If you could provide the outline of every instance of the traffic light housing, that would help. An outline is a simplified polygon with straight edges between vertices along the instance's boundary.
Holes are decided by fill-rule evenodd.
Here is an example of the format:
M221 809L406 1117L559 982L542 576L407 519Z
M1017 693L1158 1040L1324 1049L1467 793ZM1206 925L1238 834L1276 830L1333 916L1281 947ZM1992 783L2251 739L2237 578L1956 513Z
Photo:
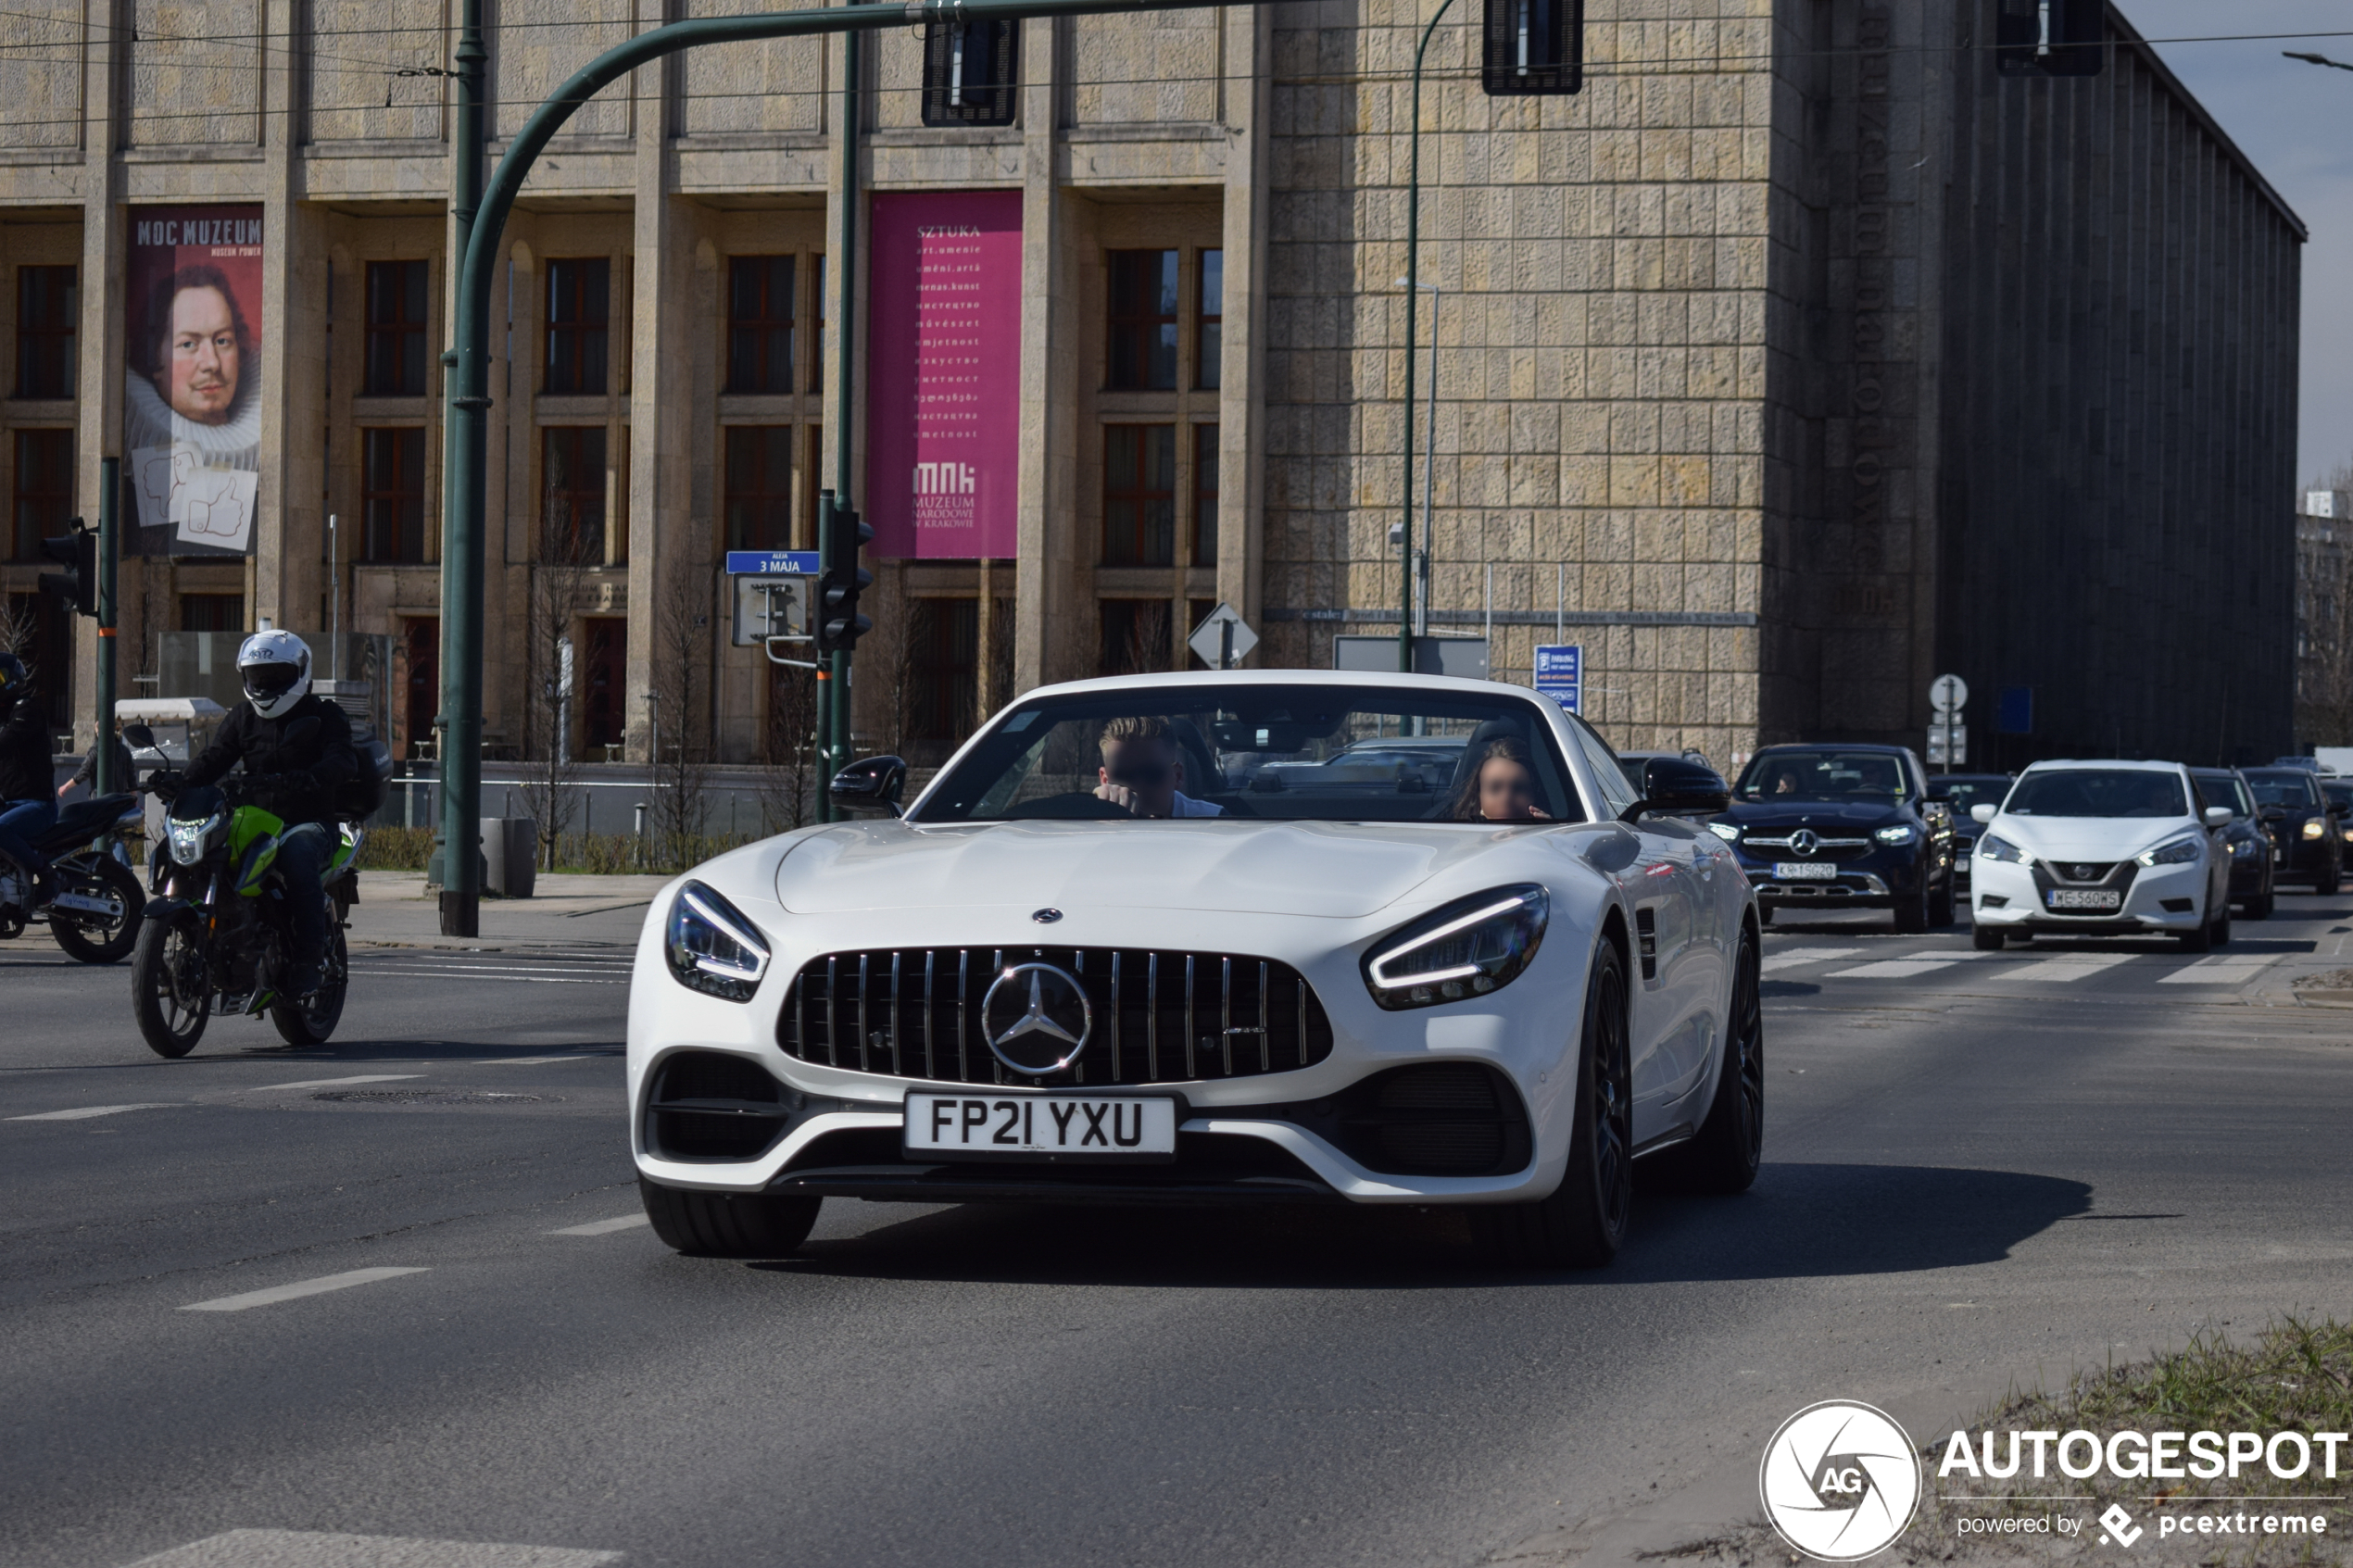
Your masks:
M1485 0L1482 86L1488 95L1567 95L1581 91L1583 0Z
M81 518L70 519L69 534L42 539L44 555L66 567L62 571L40 573L38 580L39 590L55 596L77 614L95 619L98 613L99 573L98 567L99 534L85 528Z
M2080 77L2101 74L2106 60L2106 0L1999 0L1996 17L1996 67L2001 76Z
M860 594L874 581L871 574L859 566L859 551L875 534L872 527L862 522L854 508L837 503L830 515L826 553L827 569L820 577L814 632L816 651L821 655L851 652L860 637L872 628L872 620L857 613Z

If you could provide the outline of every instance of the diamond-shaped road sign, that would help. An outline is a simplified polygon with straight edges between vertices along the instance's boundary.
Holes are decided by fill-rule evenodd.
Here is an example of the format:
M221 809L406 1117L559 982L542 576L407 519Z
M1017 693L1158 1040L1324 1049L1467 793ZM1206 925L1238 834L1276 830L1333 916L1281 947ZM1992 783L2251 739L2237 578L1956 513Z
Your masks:
M1259 641L1257 634L1229 605L1221 601L1190 634L1187 645L1213 669L1231 668L1252 650Z

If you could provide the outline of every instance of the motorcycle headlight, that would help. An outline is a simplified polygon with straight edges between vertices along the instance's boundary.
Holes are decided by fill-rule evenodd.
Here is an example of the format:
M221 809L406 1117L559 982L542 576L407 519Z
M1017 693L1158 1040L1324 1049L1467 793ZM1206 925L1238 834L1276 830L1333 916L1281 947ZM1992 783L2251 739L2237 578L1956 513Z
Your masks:
M749 920L714 891L699 882L690 881L680 891L671 911L665 933L665 954L673 977L690 989L738 1003L750 1000L771 959L771 950Z
M1549 914L1549 894L1539 884L1515 884L1452 902L1382 939L1364 960L1364 974L1374 999L1383 1010L1397 1010L1439 1005L1493 991L1512 980L1526 968L1539 947Z
M171 859L182 865L195 865L203 859L212 835L226 825L226 812L216 812L202 821L193 822L167 817L167 834Z
M2205 841L2202 835L2187 834L2145 850L2133 858L2142 865L2148 866L2192 863L2197 859Z
M1992 833L1986 833L1979 838L1976 853L1979 857L1999 861L2031 866L2033 858L2019 847Z
M1917 835L1916 830L1908 824L1900 823L1874 831L1873 836L1879 843L1891 846L1898 846L1913 842Z
M2301 832L2303 837L2308 840L2317 840L2324 836L2326 826L2324 819L2316 817L2307 820L2303 824Z
M1742 830L1735 824L1719 822L1711 822L1707 824L1710 830L1721 838L1729 842L1737 842Z

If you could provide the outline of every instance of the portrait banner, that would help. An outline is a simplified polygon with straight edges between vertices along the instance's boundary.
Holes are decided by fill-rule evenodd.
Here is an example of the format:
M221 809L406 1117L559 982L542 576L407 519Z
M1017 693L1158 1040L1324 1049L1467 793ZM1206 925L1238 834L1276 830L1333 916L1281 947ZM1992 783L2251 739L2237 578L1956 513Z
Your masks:
M253 553L261 425L260 357L263 210L259 204L133 207L125 268L124 479L133 510L124 553L150 556L246 556Z
M869 552L880 558L1005 558L1017 554L1016 509L1020 437L1022 193L986 192L881 194L872 197L868 457L863 514L876 533Z

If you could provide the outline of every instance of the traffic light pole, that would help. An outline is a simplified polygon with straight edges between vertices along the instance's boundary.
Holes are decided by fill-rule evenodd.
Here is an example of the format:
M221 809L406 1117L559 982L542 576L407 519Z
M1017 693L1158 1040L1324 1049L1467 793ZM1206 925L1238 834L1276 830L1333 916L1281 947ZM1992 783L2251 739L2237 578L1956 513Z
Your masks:
M455 316L455 371L446 378L447 483L443 546L442 927L445 935L478 935L482 867L479 859L486 426L489 394L490 304L504 227L525 180L554 135L589 99L631 70L693 46L879 30L886 27L1248 6L1262 0L910 0L902 6L858 5L672 22L628 39L584 66L536 108L515 134L482 193L470 225L461 220L465 196L480 165L480 65L468 57L468 39L479 44L479 0L468 0L461 31L456 189L452 192L463 243ZM837 747L848 733L846 691L835 694L832 737ZM855 257L842 257L843 300L855 297L849 277ZM843 374L849 372L850 322L844 320ZM845 430L837 446L845 465L850 445Z
M1414 673L1414 624L1413 412L1416 370L1416 327L1418 295L1418 182L1419 110L1424 57L1435 29L1453 1L1443 0L1424 29L1416 51L1412 84L1407 200L1407 255L1404 328L1403 451L1401 498L1401 615L1398 655L1400 673ZM1431 457L1434 465L1435 368L1432 364ZM1436 345L1433 329L1433 360Z
M113 725L118 683L117 605L120 546L118 523L119 458L102 458L100 465L99 531L97 552L96 606L97 609L95 768L93 793L103 796L129 786L131 781L117 779Z
M860 90L862 83L862 36L853 30L845 38L844 102L841 141L841 223L836 275L838 316L837 404L836 410L836 509L853 508L854 380L855 307L858 272ZM826 821L832 818L828 785L833 775L849 764L852 709L850 648L838 646L821 656L830 698L825 763L819 783ZM821 542L826 570L858 569L854 544L849 562L832 558L838 549L837 522L825 527Z

